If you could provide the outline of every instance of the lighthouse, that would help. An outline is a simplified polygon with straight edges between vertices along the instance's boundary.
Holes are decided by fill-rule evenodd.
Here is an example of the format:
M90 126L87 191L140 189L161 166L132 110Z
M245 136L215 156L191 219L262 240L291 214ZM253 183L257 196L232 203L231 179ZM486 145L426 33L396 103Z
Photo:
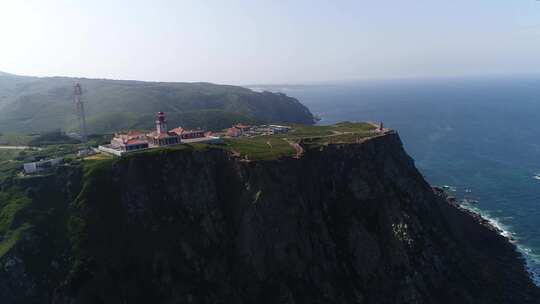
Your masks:
M156 126L156 132L158 135L161 134L166 134L167 132L167 125L164 112L159 112L157 113Z
M180 136L178 136L174 133L167 131L167 124L164 112L158 112L157 117L155 122L156 126L156 131L153 132L147 135L148 140L149 139L151 146L162 146L178 144L181 142Z

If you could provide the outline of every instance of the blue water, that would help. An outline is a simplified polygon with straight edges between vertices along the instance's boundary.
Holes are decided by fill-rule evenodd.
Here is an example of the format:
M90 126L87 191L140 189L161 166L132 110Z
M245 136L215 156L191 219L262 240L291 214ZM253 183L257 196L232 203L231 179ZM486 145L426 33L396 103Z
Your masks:
M489 219L497 226L517 240L518 248L527 258L529 268L534 279L540 278L540 181L532 177L540 172L540 78L524 78L419 80L367 82L348 84L301 86L274 86L265 88L272 91L280 91L297 98L322 118L320 124L328 124L346 120L355 121L383 121L386 126L398 130L407 151L415 159L416 165L430 183L434 185L448 185L456 187L456 197L480 200L478 204L469 206ZM471 193L465 193L465 189L470 189Z

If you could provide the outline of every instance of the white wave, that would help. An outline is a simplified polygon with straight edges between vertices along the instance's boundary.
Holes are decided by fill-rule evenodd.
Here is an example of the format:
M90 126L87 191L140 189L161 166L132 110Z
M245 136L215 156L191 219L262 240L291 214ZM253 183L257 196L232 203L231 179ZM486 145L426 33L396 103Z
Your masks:
M511 227L504 224L496 217L492 217L489 213L482 210L474 206L467 204L463 204L462 207L479 215L490 223L494 227L498 230L500 234L510 240L514 240L518 252L524 257L526 269L535 285L540 286L540 255L536 253L531 249L518 243L519 238L511 231Z
M448 185L443 185L442 188L447 191L456 192L457 192L457 187Z
M276 93L291 91L291 89L287 87L280 87L280 88L272 86L268 87L262 86L255 86L251 87L246 87L249 89L256 92L266 92L264 91Z
M517 248L520 253L525 257L526 267L531 277L531 278L535 284L536 285L540 287L540 256L536 254L529 248L519 245L517 245Z
M265 89L260 87L249 87L247 88L255 92L261 92L265 91Z

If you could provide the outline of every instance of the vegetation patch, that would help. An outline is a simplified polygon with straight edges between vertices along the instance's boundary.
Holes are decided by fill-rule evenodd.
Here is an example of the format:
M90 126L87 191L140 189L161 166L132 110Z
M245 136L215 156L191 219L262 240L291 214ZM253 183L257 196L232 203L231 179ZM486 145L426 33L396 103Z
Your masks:
M6 234L13 226L15 215L30 204L31 200L23 193L21 189L17 188L12 188L5 191L0 192L0 235Z
M90 133L108 133L120 130L137 128L146 129L150 128L156 111L165 111L168 115L170 126L180 125L187 128L201 127L210 130L217 130L227 127L236 122L251 124L262 122L282 122L313 123L314 119L309 110L295 99L282 94L266 92L259 93L242 87L204 83L168 83L95 79L81 79L61 77L41 78L17 76L5 76L0 79L0 92L2 107L0 114L0 130L12 132L38 132L60 128L64 130L75 130L78 126L73 99L73 85L79 81L83 90L88 129Z
M26 146L38 135L7 132L9 133L0 133L0 145L15 146Z
M301 138L314 137L329 136L334 134L332 126L316 126L298 125L294 125L290 133L286 134L288 138Z
M239 156L250 160L268 160L277 159L286 156L291 156L295 154L295 149L286 141L284 139L277 136L259 136L255 137L250 137L234 139L225 139L225 148L233 153L238 153Z
M11 248L20 240L24 232L30 229L31 225L29 224L25 224L20 227L12 231L10 231L3 235L3 239L0 243L0 257L2 257L7 253L8 253Z
M80 141L76 139L72 138L68 136L64 133L58 130L44 133L37 136L31 139L28 143L29 145L34 146L52 145L57 144L73 144L80 143Z
M0 193L2 190L2 184L9 179L14 177L17 171L21 170L22 162L18 158L21 152L20 150L0 150Z
M334 125L322 126L298 125L293 125L293 130L289 133L287 135L288 138L297 139L316 138L332 136L344 133L370 133L376 128L372 124L364 123L343 122Z
M238 156L251 160L266 160L277 159L286 156L292 156L299 152L294 148L294 144L299 144L306 145L313 144L320 145L350 143L356 143L363 139L374 135L375 126L368 123L359 123L345 122L339 124L324 126L294 125L289 133L265 136L245 137L225 139L225 149L238 154Z

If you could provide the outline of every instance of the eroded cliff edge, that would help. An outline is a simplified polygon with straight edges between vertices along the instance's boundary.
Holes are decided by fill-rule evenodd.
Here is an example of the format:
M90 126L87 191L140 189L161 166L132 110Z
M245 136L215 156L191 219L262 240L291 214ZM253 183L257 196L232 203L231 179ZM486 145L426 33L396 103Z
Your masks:
M300 159L289 158L273 161L244 162L219 149L196 150L169 150L139 154L86 168L84 174L59 174L54 178L70 180L70 187L58 201L67 215L58 219L67 228L48 238L59 244L53 255L55 267L47 267L47 280L35 275L35 257L40 253L24 243L40 237L38 233L14 246L2 259L0 287L19 282L17 286L3 290L11 292L13 304L49 301L56 303L538 303L539 294L526 273L522 259L512 244L492 229L450 203L430 187L416 169L412 159L405 153L398 135L394 133L373 138L357 144L331 145L307 150ZM38 202L42 189L35 189L28 195ZM81 182L73 183L74 176L81 176Z

